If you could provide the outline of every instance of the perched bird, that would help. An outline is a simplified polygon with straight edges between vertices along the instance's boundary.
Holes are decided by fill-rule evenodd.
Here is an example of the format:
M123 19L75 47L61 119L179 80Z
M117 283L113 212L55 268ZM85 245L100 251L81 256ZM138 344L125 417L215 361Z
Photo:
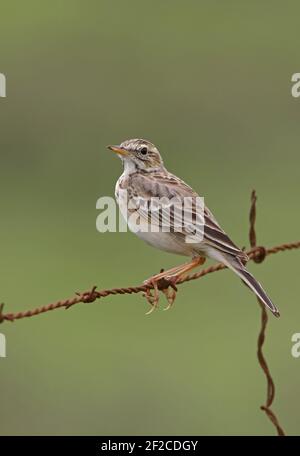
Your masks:
M222 263L237 274L242 280L272 312L275 316L279 316L279 312L260 284L245 267L248 258L246 254L234 244L220 226L208 208L204 206L202 216L196 213L196 207L193 203L190 209L193 229L188 225L182 227L181 232L176 228L178 220L178 213L171 204L170 207L160 206L157 212L149 210L151 199L160 198L167 198L179 201L189 198L193 201L199 198L198 194L181 179L166 170L161 156L155 145L143 139L129 139L116 146L108 146L108 148L119 155L123 163L123 173L117 181L115 193L121 212L127 214L127 220L129 228L150 245L165 251L191 257L191 261L153 276L144 282L153 285L155 292L154 299L148 299L153 308L157 306L158 298L158 284L163 278L173 285L189 271L195 267L204 263L206 257L216 260ZM131 214L138 215L141 221L151 225L154 229L137 231L129 217ZM167 209L171 210L169 214L169 230L162 229ZM171 293L166 293L169 303L168 309L175 299L175 294L170 289ZM194 233L193 241L188 243L187 239ZM202 225L202 229L197 230L197 224Z

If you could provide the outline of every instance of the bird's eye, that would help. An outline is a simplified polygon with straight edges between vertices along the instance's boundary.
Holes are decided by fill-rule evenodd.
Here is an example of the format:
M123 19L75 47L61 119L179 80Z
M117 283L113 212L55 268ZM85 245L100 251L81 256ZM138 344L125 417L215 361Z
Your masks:
M140 153L143 155L146 155L148 151L147 147L143 146L145 147L143 147L140 149Z

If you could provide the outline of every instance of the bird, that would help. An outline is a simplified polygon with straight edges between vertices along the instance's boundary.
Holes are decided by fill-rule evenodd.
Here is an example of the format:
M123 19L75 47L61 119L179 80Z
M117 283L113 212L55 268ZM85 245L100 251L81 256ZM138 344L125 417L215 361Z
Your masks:
M159 283L164 280L170 285L169 291L161 289L166 295L169 303L168 308L173 304L176 294L176 283L194 268L204 263L207 258L218 261L231 270L250 288L264 305L276 316L280 315L278 310L264 290L262 286L246 268L248 258L247 254L234 243L220 226L210 210L204 204L202 214L198 214L195 202L200 197L192 188L181 179L167 170L157 146L145 139L128 139L117 145L106 146L121 158L123 166L123 172L116 183L115 192L115 197L121 212L126 219L129 229L142 239L153 247L172 253L190 257L189 262L156 274L145 280L143 284L150 285L154 290L154 296L147 290L147 298L152 307L149 313L158 306L159 294ZM178 230L179 215L174 202L182 203L186 198L193 202L188 209L191 219L191 223L185 225L181 223L181 230ZM153 209L152 200L157 201L157 199L172 202L158 205ZM166 218L169 224L169 229L165 230L164 223ZM139 227L144 229L137 229L136 222L139 218ZM150 224L151 229L145 229Z

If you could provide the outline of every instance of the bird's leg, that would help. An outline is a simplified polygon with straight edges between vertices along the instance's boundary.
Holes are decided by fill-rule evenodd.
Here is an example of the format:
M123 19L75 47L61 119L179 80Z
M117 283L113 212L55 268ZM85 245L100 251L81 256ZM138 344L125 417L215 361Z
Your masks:
M176 282L183 277L189 271L205 262L205 257L197 256L188 263L183 264L157 274L144 281L144 284L148 285L152 285L154 289L154 296L152 296L149 288L145 295L148 301L152 306L151 310L146 314L152 313L153 310L158 307L159 294L159 290L158 285L161 280L165 279L165 281L170 283L171 289L169 287L162 290L166 297L169 303L165 310L169 309L175 301L176 295Z
M164 277L167 281L171 281L174 285L175 284L186 275L186 273L190 271L196 267L205 263L206 259L206 258L201 256L197 256L192 259L192 261L181 266L180 270L174 273L168 274ZM170 269L169 272L171 271Z
M185 264L177 266L165 271L162 271L158 274L152 276L144 281L143 283L147 285L153 284L153 282L160 282L158 281L167 277L165 276L172 276L172 277L181 271L183 267L184 267L191 263L185 263Z
M174 274L168 275L164 279L169 282L172 286L167 289L168 290L163 290L164 294L165 294L168 301L168 305L167 306L164 310L169 310L172 306L175 300L176 296L176 292L174 288L179 279L182 279L186 274L186 273L190 271L199 265L203 265L206 260L206 257L197 256L199 257L196 257L190 262L186 264L181 267L180 271Z

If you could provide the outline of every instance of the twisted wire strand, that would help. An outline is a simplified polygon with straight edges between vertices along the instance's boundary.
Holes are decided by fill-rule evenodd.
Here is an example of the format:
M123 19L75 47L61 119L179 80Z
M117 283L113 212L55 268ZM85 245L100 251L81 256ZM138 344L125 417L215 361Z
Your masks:
M275 384L263 351L263 346L265 341L268 319L268 315L264 304L257 298L258 303L261 309L261 326L258 337L257 344L257 355L258 361L265 375L267 383L267 395L265 404L261 406L261 410L263 410L276 428L278 436L284 436L285 432L279 423L279 421L275 413L272 411L271 406L275 397ZM249 217L250 226L249 235L249 239L252 249L255 249L257 240L255 225L256 219L256 206L257 198L255 190L253 190L251 196L251 205ZM300 247L300 242L294 242L296 243L284 244L272 248L270 249L260 248L260 253L253 256L253 260L258 263L262 263L267 255L278 253L278 252L288 250L295 249Z
M13 322L21 319L36 316L54 310L61 308L68 309L73 306L80 303L92 303L99 299L114 295L118 295L144 293L154 288L151 284L142 284L137 286L97 290L97 285L90 290L75 294L72 298L57 301L49 304L25 311L3 313L4 303L0 304L0 323L7 321ZM265 357L263 353L263 346L265 341L268 318L267 312L262 302L258 299L261 310L261 326L257 343L257 355L259 363L266 377L267 383L267 395L265 404L261 407L275 427L279 436L284 436L285 434L275 413L270 409L275 397L275 385L272 377ZM263 246L257 246L257 238L255 225L256 221L256 204L257 198L256 193L253 189L251 196L251 204L249 218L250 223L249 238L251 248L247 253L249 260L259 264L269 256L281 252L288 251L300 248L300 241L285 243L275 246L267 248ZM225 265L218 263L182 278L175 284L177 286L190 281L198 279L208 274L226 269ZM165 279L157 286L161 290L165 289L170 285Z
M78 293L71 298L58 301L32 309L26 311L3 313L3 304L0 308L0 323L7 321L13 321L35 316L54 310L61 308L65 308L67 309L79 303L90 303L102 298L114 295L133 294L146 292L149 289L153 289L153 285L143 285L127 287L97 290L94 286L91 290ZM277 253L300 248L300 241L296 241L298 242L286 243L269 248L255 247L247 252L250 261L258 258L261 253L262 249L264 249L266 257ZM180 285L186 282L198 279L208 274L216 272L226 268L223 264L218 263L187 276L178 281L175 285Z

